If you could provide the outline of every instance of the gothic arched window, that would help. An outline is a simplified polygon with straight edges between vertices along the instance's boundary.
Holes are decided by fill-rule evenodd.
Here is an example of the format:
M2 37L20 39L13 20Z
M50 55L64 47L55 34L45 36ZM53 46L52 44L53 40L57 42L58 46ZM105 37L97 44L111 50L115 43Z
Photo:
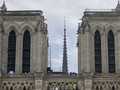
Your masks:
M108 34L108 57L109 69L109 73L115 73L115 53L114 40L114 36L112 31L110 30Z
M30 33L27 29L24 33L23 40L23 55L22 68L22 72L25 73L26 71L26 73L30 72Z
M95 32L94 41L94 45L95 59L95 73L101 73L102 72L101 65L101 41L100 32L98 30Z
M14 31L13 30L9 33L8 44L8 56L7 69L8 74L10 71L15 72L15 62L16 48L16 35Z

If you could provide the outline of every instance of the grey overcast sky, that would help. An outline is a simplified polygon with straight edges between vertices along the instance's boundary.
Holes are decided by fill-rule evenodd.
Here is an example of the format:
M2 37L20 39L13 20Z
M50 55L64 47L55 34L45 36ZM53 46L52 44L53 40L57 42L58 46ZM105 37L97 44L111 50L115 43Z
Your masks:
M49 39L49 44L51 44L51 50L52 67L56 70L60 70L62 66L63 45L63 39L64 21L64 15L66 18L67 36L67 44L68 62L69 72L78 72L78 60L76 43L77 41L77 31L78 23L82 21L79 20L81 17L82 19L83 13L85 10L86 9L114 9L116 6L118 2L118 0L4 0L0 0L0 5L2 5L3 1L5 1L8 10L42 10L45 17L47 19L46 22L48 25L48 29L49 35L48 33Z

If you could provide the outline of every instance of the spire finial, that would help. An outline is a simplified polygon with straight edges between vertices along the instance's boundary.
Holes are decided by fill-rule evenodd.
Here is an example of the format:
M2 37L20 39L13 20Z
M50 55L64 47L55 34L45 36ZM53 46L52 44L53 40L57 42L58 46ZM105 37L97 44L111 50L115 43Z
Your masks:
M3 1L3 4L1 8L1 11L7 11L7 8L5 4L5 1Z
M64 17L64 35L66 38L66 17Z
M64 17L64 29L66 29L66 17Z
M63 50L63 59L62 72L65 74L69 73L68 72L68 67L67 63L68 65L67 60L67 47L66 34L66 17L64 17L64 37Z

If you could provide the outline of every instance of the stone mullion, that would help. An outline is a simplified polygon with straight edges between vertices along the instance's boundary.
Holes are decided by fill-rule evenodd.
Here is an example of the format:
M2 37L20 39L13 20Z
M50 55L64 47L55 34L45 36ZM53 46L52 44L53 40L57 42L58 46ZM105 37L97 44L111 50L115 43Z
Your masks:
M102 34L101 37L101 54L102 68L102 73L108 73L108 46L107 41L108 43L107 36L106 34Z
M21 46L22 46L21 42L22 42L21 38L22 36L20 34L16 36L16 55L15 68L15 72L17 73L21 73L22 69L21 71L21 64L22 58L21 53L22 55L21 51L22 52Z
M20 35L20 50L19 54L20 52L19 56L20 54L19 58L20 56L19 61L20 59L19 64L20 65L19 68L20 66L19 72L22 73L22 66L23 54L23 35Z
M118 43L118 35L114 35L114 41L115 53L115 67L116 73L119 73L119 69L120 71L119 67L120 63L119 65L118 54L118 48L119 50Z
M31 35L31 39L30 52L30 72L33 73L34 73L35 69L36 56L36 42L35 35L33 34Z
M4 40L3 44L3 48L2 46L3 49L2 52L3 50L2 55L2 73L7 73L7 64L8 52L8 37L10 37L6 34L3 35L3 42Z

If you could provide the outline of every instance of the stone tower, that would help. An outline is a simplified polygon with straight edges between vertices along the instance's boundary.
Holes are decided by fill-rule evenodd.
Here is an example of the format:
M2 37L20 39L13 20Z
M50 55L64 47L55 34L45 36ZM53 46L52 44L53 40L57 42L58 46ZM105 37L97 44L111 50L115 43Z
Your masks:
M83 14L81 25L79 25L78 36L78 72L79 74L84 76L84 86L85 90L116 90L120 89L119 86L120 85L119 82L117 75L119 76L120 74L120 33L120 5L118 1L118 4L116 8L115 9L107 10L85 10L84 15Z
M0 78L1 76L3 81L0 80L1 84L0 85L5 84L5 86L3 85L1 90L27 90L28 87L30 89L28 90L33 90L37 86L34 86L35 84L38 85L37 81L34 79L33 78L34 74L36 73L40 73L40 76L42 73L46 73L47 68L48 52L48 40L47 33L48 35L47 28L47 24L43 21L45 21L45 19L41 10L26 10L12 11L8 11L6 6L4 2L1 8L0 15ZM12 77L8 81L7 77ZM22 87L20 83L24 83ZM15 87L11 84L14 83ZM29 79L26 78L30 77L29 78ZM10 82L9 84L7 83ZM18 86L17 84L18 81ZM32 83L35 82L37 83ZM26 85L28 84L29 86ZM20 78L21 76L21 80ZM31 82L31 86L30 84Z

